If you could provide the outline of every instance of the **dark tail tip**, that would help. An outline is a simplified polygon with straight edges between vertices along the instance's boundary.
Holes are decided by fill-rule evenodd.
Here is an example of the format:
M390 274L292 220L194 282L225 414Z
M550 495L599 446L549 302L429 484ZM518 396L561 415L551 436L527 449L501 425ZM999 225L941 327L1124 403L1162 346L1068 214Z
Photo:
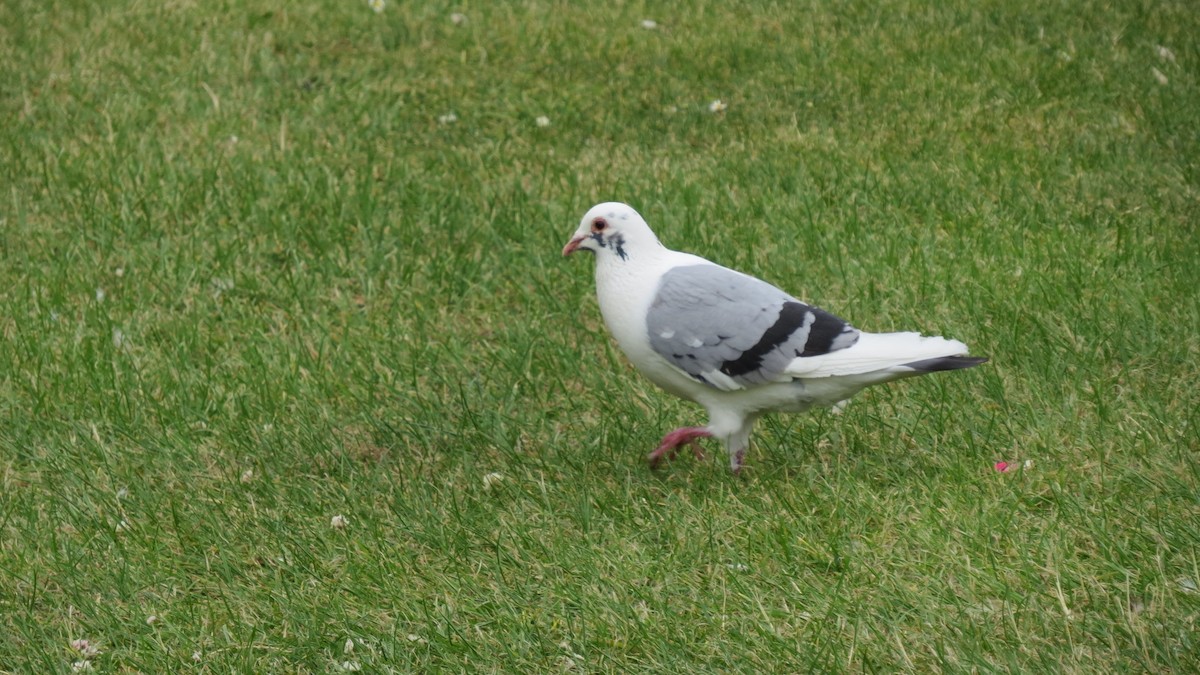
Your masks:
M988 361L988 357L951 356L928 359L907 363L905 366L921 372L934 372L964 369L980 365Z

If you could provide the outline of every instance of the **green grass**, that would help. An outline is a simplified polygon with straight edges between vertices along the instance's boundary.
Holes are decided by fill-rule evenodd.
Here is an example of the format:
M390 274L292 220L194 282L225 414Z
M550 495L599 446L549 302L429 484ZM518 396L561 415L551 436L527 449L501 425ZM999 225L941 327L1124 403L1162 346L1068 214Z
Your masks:
M0 672L69 672L77 637L99 645L98 672L331 672L353 663L367 672L716 671L1182 672L1200 670L1200 413L1200 19L1191 2L942 2L506 4L335 3L11 2L0 8ZM957 337L993 359L987 366L868 391L841 416L770 417L760 425L743 477L731 476L720 458L648 471L643 456L670 427L703 421L701 411L657 391L623 362L598 318L589 261L558 256L586 208L609 198L633 203L667 243L766 278L871 330L915 329ZM1033 465L1001 475L991 468L999 460Z

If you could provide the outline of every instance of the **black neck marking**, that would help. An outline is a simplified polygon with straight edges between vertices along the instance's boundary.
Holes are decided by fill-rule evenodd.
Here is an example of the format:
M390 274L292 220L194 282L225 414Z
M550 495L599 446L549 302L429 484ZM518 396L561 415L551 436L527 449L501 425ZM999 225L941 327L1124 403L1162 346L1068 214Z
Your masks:
M609 237L605 237L601 232L592 233L591 237L602 249L611 245L614 251L623 261L629 259L624 247L625 240L621 234L614 234Z

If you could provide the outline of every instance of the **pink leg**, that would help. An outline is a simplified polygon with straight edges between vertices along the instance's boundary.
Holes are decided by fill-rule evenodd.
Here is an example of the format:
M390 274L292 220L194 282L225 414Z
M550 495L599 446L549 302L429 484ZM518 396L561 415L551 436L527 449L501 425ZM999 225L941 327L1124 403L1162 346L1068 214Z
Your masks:
M697 439L710 437L713 435L704 427L682 427L669 432L662 440L659 446L649 454L648 458L651 468L656 468L665 456L669 460L674 458L680 448L686 445L691 445L694 456L698 459L703 459L704 455L696 443Z

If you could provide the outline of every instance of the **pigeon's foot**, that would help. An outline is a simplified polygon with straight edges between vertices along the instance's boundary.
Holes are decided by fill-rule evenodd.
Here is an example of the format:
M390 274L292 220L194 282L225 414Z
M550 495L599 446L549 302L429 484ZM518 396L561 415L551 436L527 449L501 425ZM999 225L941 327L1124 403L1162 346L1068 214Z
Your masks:
M656 468L665 456L669 460L673 460L680 448L686 445L690 445L694 455L698 460L705 458L697 443L698 439L711 437L712 435L706 427L682 427L669 432L662 440L659 446L649 454L648 458L651 468Z
M744 460L746 452L746 448L741 448L729 454L730 458L731 470L735 475L739 475L744 465Z

